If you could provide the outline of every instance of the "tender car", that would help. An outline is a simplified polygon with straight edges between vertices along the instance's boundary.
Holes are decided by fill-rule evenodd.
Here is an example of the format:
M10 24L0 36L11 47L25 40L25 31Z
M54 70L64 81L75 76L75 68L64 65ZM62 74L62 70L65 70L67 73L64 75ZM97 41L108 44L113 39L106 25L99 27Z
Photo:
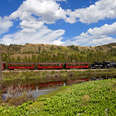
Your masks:
M91 64L90 68L91 66L91 69L96 69L100 68L100 69L104 68L104 64L100 62L93 62L95 63Z

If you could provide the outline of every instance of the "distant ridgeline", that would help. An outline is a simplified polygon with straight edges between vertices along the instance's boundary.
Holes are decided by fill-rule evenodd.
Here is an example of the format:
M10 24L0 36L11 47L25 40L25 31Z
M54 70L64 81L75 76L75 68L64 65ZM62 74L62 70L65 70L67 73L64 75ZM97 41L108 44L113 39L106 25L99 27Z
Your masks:
M116 43L112 43L112 44L105 45L94 47L87 47L73 46L59 46L53 45L35 44L17 45L12 45L6 46L4 45L0 45L0 49L1 48L3 52L2 53L2 60L6 62L34 62L32 63L41 62L76 62L86 62L91 63L95 61L116 61Z

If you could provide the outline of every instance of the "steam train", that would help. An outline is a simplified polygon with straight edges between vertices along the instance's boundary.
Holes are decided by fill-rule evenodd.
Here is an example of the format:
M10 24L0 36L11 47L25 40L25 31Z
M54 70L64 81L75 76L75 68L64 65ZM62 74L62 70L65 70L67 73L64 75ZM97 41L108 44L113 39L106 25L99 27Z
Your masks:
M2 70L9 69L7 70L22 69L35 70L50 69L97 69L112 68L116 68L116 62L112 62L108 61L110 62L106 61L108 62L104 61L106 62L94 62L93 64L85 63L2 63Z

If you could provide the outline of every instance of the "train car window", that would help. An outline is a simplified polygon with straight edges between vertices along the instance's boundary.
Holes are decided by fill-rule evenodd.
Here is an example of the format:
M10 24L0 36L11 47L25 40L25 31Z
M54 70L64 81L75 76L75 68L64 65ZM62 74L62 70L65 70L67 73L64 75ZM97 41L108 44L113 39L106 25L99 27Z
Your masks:
M33 66L33 64L8 64L8 66Z
M72 63L74 64L68 64L68 66L80 66L80 64Z
M40 66L59 66L59 64L40 64Z

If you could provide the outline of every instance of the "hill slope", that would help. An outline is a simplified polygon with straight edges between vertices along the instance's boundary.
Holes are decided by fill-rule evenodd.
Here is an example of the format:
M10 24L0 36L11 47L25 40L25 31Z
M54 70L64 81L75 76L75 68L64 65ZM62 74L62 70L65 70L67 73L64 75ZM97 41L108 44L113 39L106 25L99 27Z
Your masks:
M89 47L71 46L61 46L51 45L35 44L17 45L9 45L11 46L0 45L0 47L2 50L3 51L2 56L3 61L10 62L91 62L98 61L111 60L116 61L116 43L114 43L110 44L101 46L93 47Z

